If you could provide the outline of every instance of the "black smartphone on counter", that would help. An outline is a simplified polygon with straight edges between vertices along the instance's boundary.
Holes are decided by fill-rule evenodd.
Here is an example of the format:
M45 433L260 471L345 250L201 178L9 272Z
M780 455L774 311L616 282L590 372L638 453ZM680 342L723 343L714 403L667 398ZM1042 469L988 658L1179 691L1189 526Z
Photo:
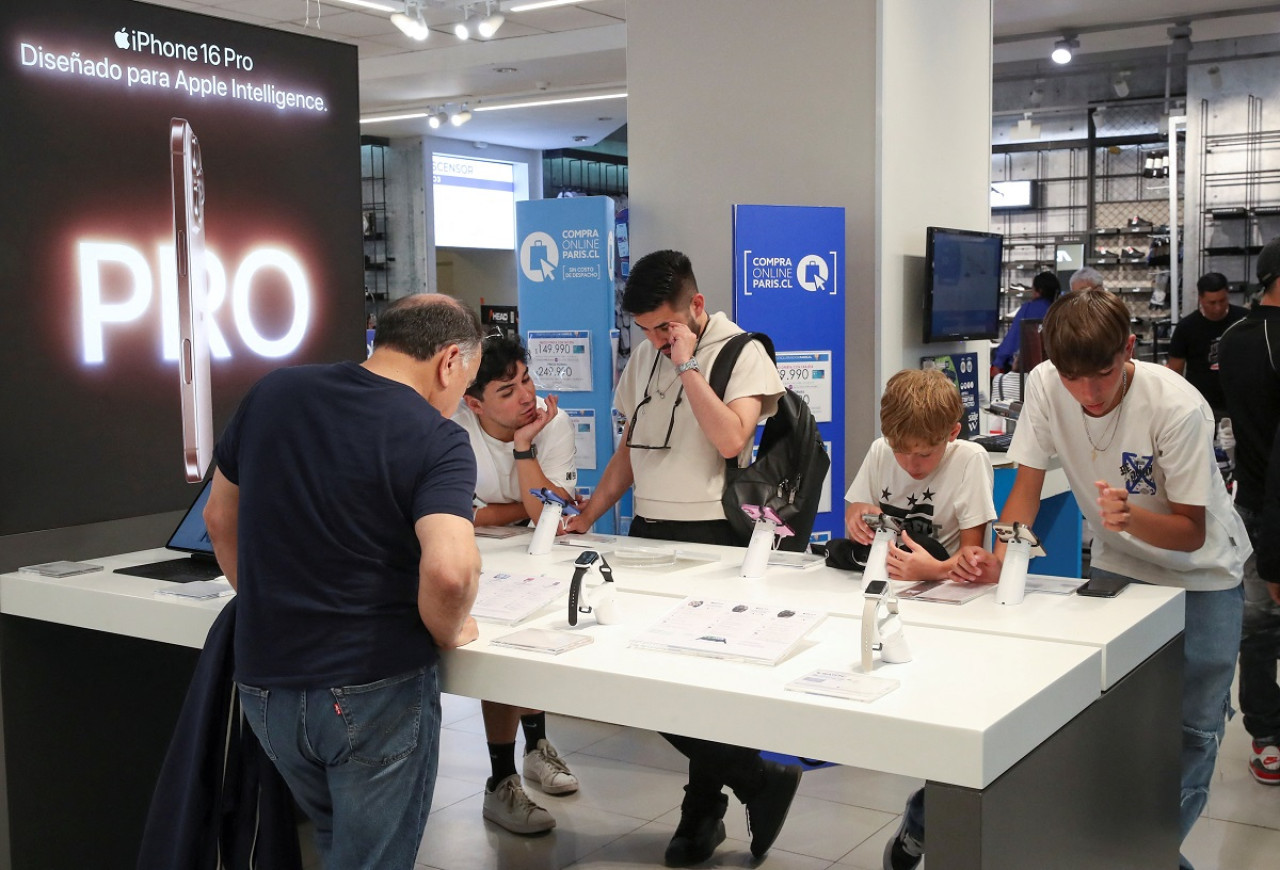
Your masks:
M1128 578L1110 577L1102 577L1089 580L1077 588L1077 594L1090 597L1114 598L1131 582Z

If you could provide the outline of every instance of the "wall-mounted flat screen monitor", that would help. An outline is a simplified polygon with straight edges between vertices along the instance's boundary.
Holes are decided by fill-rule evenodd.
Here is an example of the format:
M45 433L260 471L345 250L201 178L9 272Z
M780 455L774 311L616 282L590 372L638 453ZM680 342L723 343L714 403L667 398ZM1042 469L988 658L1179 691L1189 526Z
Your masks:
M504 161L486 160L437 153L432 155L434 234L437 247L513 250L515 246L515 201L527 199L527 166Z
M1085 246L1082 240L1072 239L1070 240L1059 240L1055 247L1055 263L1054 270L1064 291L1068 290L1070 286L1070 279L1073 273L1085 265Z
M928 226L926 246L924 342L932 342L988 339L997 337L1003 237L995 233Z
M990 209L995 210L1005 210L1028 209L1036 207L1036 186L1032 180L994 181L990 183Z

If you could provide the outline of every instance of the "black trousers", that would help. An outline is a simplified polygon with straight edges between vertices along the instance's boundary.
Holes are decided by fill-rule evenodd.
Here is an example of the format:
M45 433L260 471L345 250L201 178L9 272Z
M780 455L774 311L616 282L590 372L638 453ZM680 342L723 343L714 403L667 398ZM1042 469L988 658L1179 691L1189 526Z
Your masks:
M725 785L731 788L739 799L745 802L756 794L761 786L763 765L758 750L696 738L664 733L663 737L689 760L689 783L686 787L686 803L690 805L707 805L717 801ZM636 516L632 521L629 533L631 537L734 546L740 542L728 520L690 521L652 520Z

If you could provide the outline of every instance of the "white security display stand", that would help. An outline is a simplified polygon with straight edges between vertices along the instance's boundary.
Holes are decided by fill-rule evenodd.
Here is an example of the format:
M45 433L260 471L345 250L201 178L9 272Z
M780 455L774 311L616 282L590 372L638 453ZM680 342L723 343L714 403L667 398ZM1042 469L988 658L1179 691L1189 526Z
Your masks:
M993 527L999 539L1007 545L996 595L997 603L1003 605L1018 605L1024 600L1029 561L1032 556L1044 556L1045 552L1031 528L1023 524L1016 522L1012 524L996 523Z
M742 563L741 576L746 579L760 579L764 577L770 552L775 548L780 538L793 535L793 530L783 522L772 508L744 504L741 509L756 522Z
M543 488L529 491L545 505L539 517L527 551L529 555L544 555L550 552L563 515L574 516L580 511L549 489Z

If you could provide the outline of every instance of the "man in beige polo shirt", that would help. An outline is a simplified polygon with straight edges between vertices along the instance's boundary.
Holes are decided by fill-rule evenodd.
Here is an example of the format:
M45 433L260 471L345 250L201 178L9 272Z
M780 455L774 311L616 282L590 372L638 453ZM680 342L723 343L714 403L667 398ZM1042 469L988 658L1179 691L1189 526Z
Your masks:
M726 340L743 331L722 313L708 313L687 256L667 249L649 254L633 264L623 295L623 306L648 339L634 349L615 391L615 405L627 420L625 441L611 458L592 498L569 524L570 532L584 532L632 486L636 508L630 531L631 536L700 543L746 545L729 524L721 504L726 459L748 460L758 424L773 414L784 389L773 362L758 342L748 343L735 365L722 401L706 380ZM800 779L800 769L762 760L756 750L676 735L663 735L690 760L680 823L664 855L667 866L683 867L707 861L725 837L726 784L746 807L753 856L764 857L780 831Z

